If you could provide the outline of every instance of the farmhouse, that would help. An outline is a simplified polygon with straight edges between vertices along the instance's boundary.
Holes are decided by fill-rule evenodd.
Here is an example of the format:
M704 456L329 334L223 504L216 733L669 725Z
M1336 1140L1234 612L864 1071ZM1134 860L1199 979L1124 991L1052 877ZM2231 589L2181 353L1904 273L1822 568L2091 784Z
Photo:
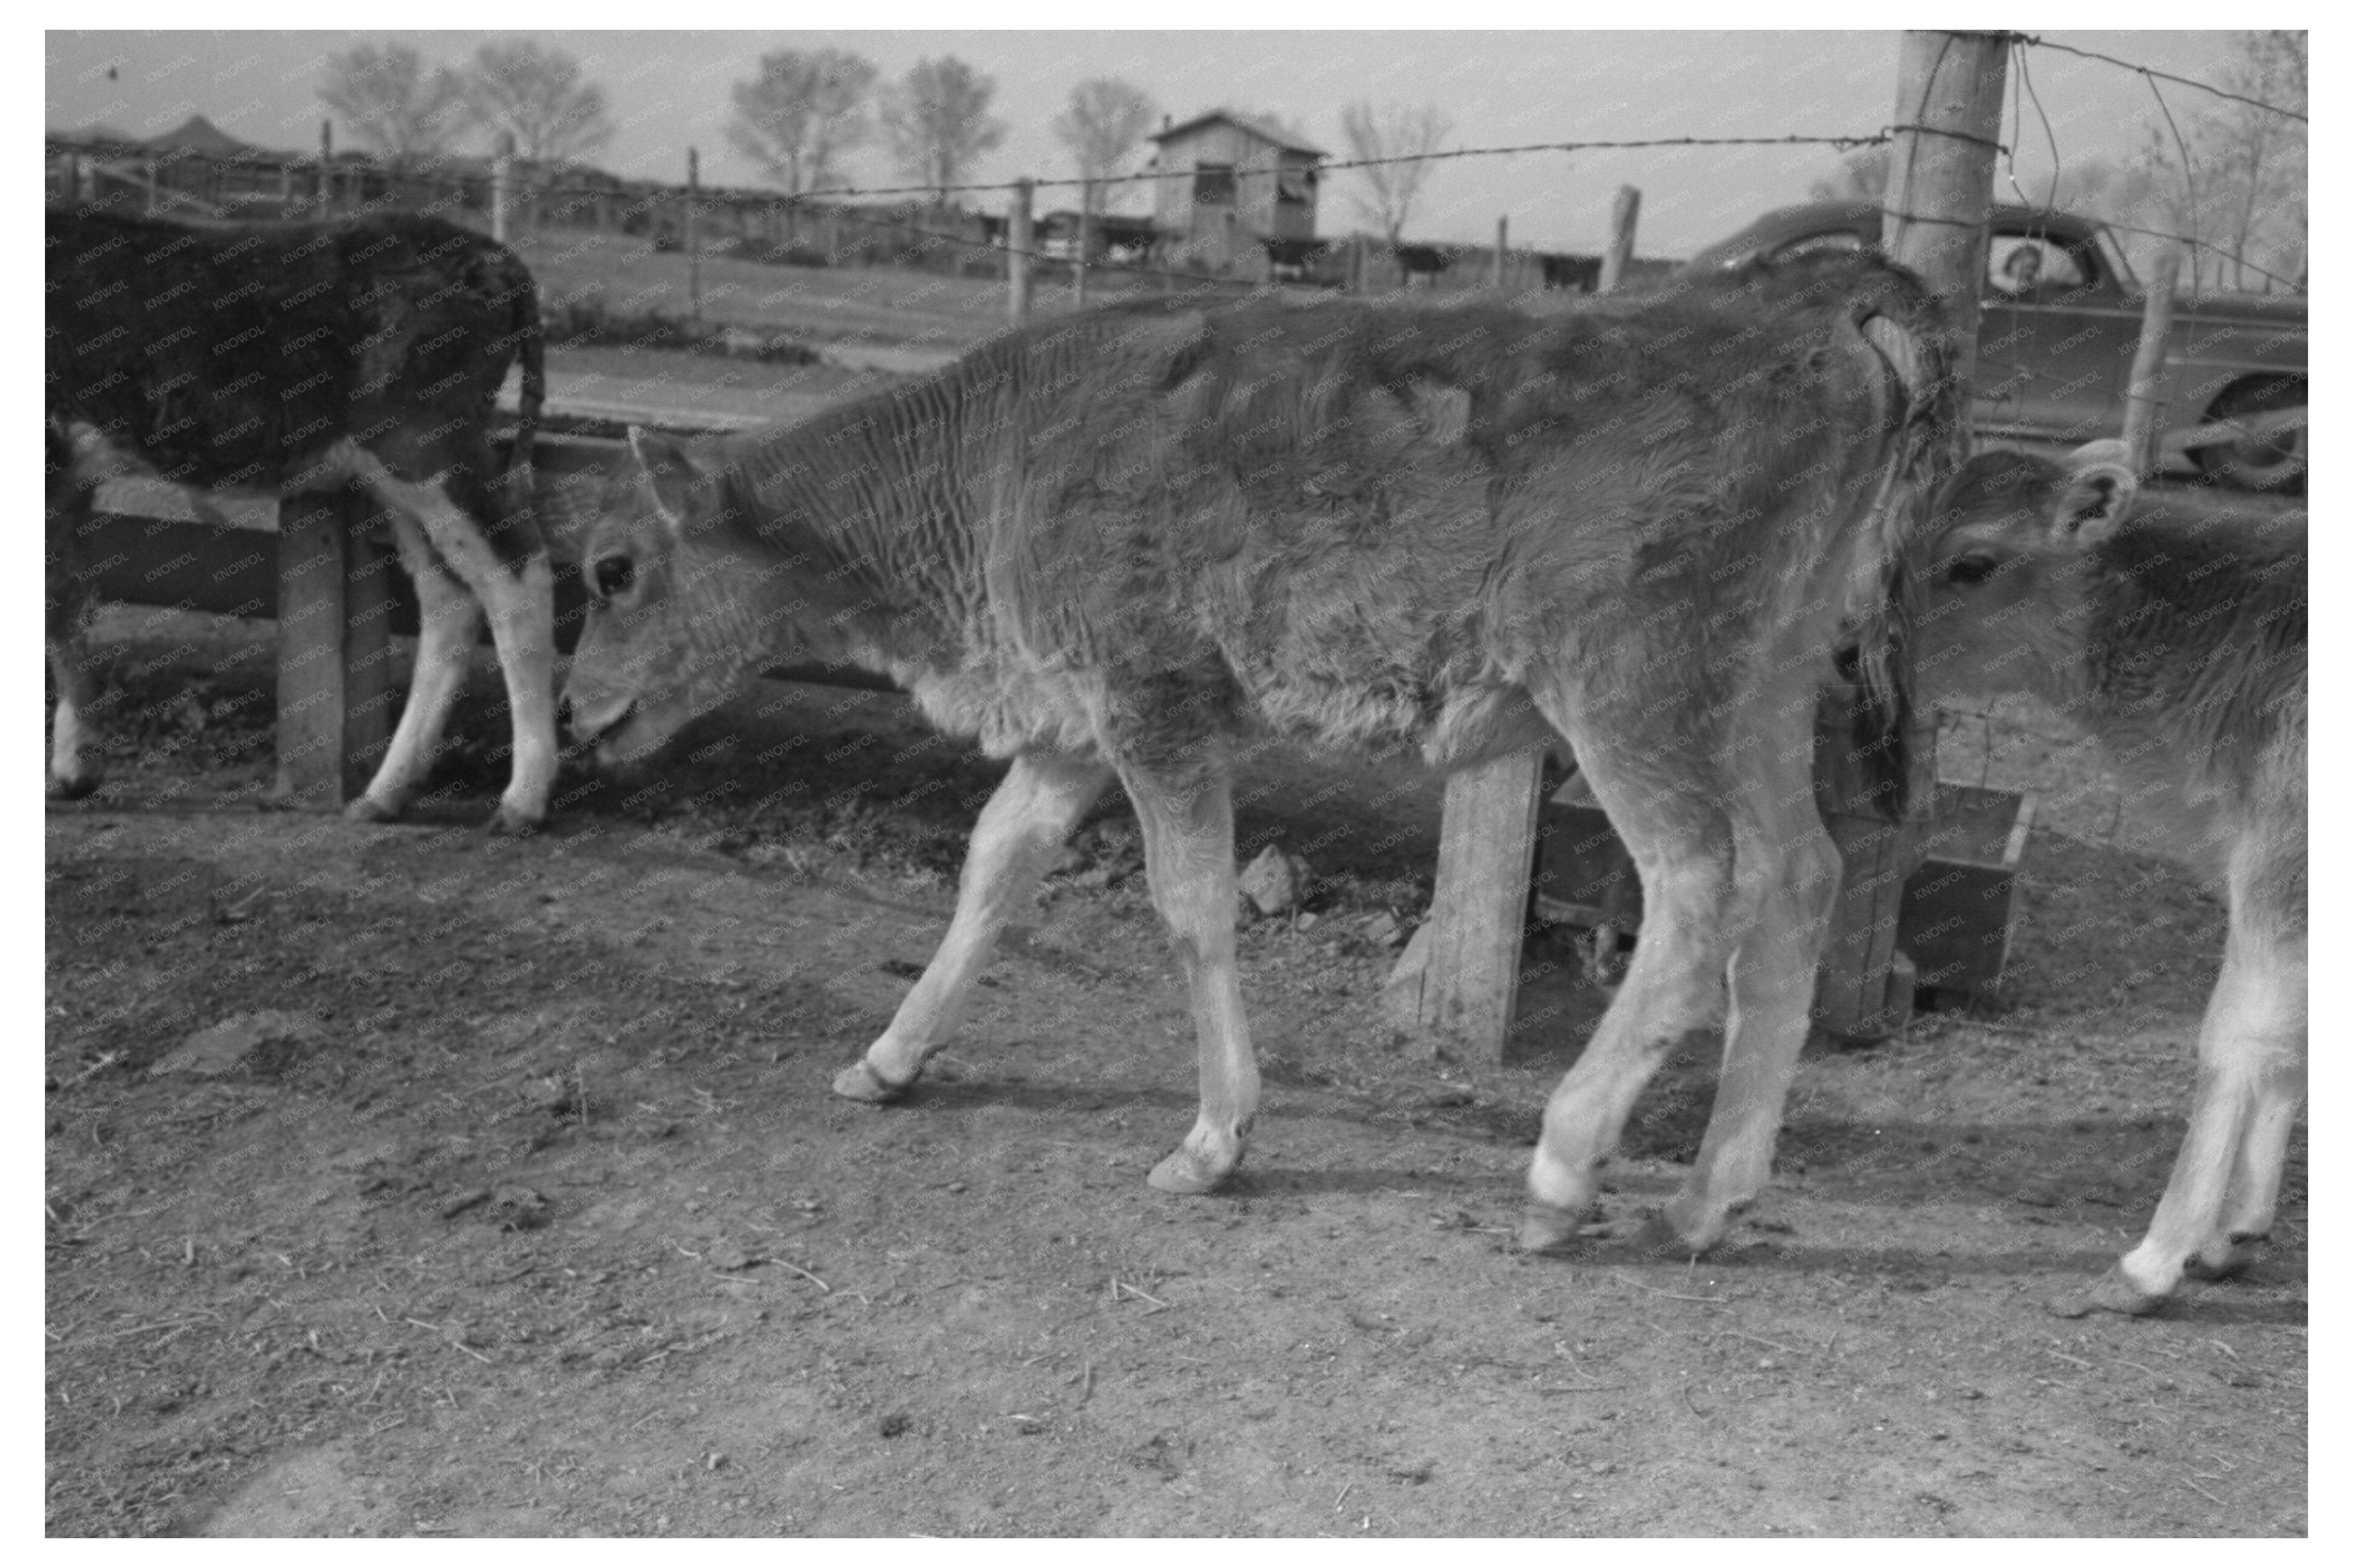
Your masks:
M1297 247L1315 237L1318 165L1328 154L1271 126L1221 109L1163 129L1150 138L1157 149L1150 166L1162 176L1155 181L1155 226L1166 236L1175 265L1219 270L1258 264L1261 256Z

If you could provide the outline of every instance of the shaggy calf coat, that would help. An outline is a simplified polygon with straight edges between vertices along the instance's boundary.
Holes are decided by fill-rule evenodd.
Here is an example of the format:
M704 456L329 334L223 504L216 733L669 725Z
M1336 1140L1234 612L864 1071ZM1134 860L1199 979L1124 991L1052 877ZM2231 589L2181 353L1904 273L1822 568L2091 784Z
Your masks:
M1234 871L1226 757L1245 736L1345 747L1411 743L1446 767L1566 735L1641 870L1644 940L1596 1038L1547 1108L1524 1238L1549 1246L1576 1229L1635 1093L1674 1044L1729 1016L1725 1073L1706 1145L1665 1221L1683 1243L1706 1246L1766 1181L1781 1103L1801 1042L1838 861L1812 806L1810 715L1841 635L1861 647L1892 804L1903 773L1902 542L1920 499L1954 461L1955 403L1932 306L1908 274L1849 260L1543 319L1482 303L1447 310L1330 306L1098 313L1008 336L926 381L788 428L704 444L641 437L587 539L594 602L567 690L575 727L609 762L640 758L779 653L847 660L899 680L936 723L1014 763L976 827L951 931L891 1026L835 1087L866 1100L902 1094L955 1026L999 928L1062 837L1114 775L1136 805L1153 890L1188 980L1200 1048L1201 1109L1192 1131L1150 1178L1168 1191L1211 1188L1240 1162L1259 1086L1233 961Z

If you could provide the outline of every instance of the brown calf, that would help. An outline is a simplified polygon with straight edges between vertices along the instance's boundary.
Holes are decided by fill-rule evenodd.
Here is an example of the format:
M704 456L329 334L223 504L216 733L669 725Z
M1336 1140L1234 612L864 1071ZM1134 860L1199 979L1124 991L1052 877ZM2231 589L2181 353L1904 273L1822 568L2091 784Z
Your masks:
M498 242L437 217L397 213L328 225L184 226L86 206L47 213L47 646L58 692L47 791L54 799L84 795L100 783L101 741L90 718L98 689L82 638L91 606L77 544L98 484L113 472L152 472L180 484L273 496L358 484L384 509L420 601L420 637L410 689L386 757L351 815L379 820L396 816L425 776L486 610L511 700L513 767L492 825L520 832L543 818L556 765L552 573L530 510L530 456L543 383L536 287L521 260ZM522 415L511 468L501 473L489 439L497 391L519 358L522 367Z
M1902 779L1901 548L1926 493L1951 468L1953 397L1926 297L1907 274L1852 260L1536 321L1495 306L1103 312L1009 336L926 380L787 428L702 444L636 437L637 466L613 481L584 557L596 595L566 691L576 728L609 763L640 757L745 682L777 648L853 661L903 684L935 723L1013 763L976 826L947 936L888 1028L834 1087L864 1101L901 1096L958 1024L1001 926L1091 802L1116 776L1137 809L1152 891L1188 981L1200 1055L1198 1121L1149 1180L1175 1193L1214 1188L1240 1162L1260 1086L1234 960L1235 872L1227 755L1243 736L1352 747L1408 741L1442 767L1566 736L1641 871L1645 934L1611 1009L1546 1108L1522 1239L1548 1247L1574 1235L1638 1091L1685 1037L1726 1024L1723 1083L1698 1163L1663 1218L1684 1245L1706 1247L1766 1182L1840 868L1810 788L1811 714L1842 626L1861 624L1889 775Z
M2304 1095L2306 1042L2306 568L2303 525L2250 528L2128 516L2136 483L2120 442L2081 447L2065 464L2011 453L1985 453L1965 464L1939 493L1916 644L1916 675L1923 695L2032 691L2070 715L2095 736L2153 830L2149 847L2190 865L2227 897L2231 921L2223 964L2200 1034L2198 1086L2188 1133L2147 1236L2103 1279L2063 1310L2153 1311L2189 1271L2211 1279L2243 1270L2273 1221L2287 1141Z

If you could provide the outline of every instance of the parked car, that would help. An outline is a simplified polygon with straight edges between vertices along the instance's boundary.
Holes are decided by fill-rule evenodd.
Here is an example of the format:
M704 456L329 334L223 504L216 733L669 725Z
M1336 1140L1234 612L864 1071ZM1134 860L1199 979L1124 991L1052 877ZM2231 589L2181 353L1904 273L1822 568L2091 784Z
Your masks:
M1975 417L1981 434L2075 443L2119 432L2146 293L2112 234L2097 221L2059 211L2005 205L1993 208L1975 371ZM2159 451L2246 489L2271 489L2302 484L2306 463L2307 302L2306 297L2219 292L2177 300L2160 389ZM1882 209L1860 203L1816 203L1778 209L1694 256L1686 270L1728 269L1757 257L1775 261L1820 249L1875 247L1881 237Z

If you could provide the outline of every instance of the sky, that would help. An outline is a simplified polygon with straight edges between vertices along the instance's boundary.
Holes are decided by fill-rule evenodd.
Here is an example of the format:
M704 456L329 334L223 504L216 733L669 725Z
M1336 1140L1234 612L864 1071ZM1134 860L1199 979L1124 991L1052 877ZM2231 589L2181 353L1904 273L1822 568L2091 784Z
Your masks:
M764 50L835 47L867 55L892 79L922 58L951 53L995 79L1006 140L968 178L1064 177L1074 172L1050 123L1080 79L1115 75L1141 87L1177 121L1220 105L1275 113L1335 156L1346 156L1340 111L1348 101L1436 106L1454 121L1450 147L1642 137L1871 134L1893 121L1897 32L810 31L625 32L564 29L488 32L49 32L45 35L45 122L62 131L100 121L134 135L153 135L200 111L229 133L272 148L315 148L323 107L316 97L322 58L360 40L407 42L431 60L459 64L489 38L530 36L575 54L607 92L617 133L591 161L623 175L684 180L686 148L697 147L706 184L760 185L766 176L725 137L732 83L752 78ZM1834 173L1838 153L1825 147L1593 151L1462 159L1434 167L1406 226L1409 239L1487 243L1504 216L1514 246L1589 252L1603 247L1612 195L1623 184L1641 189L1640 253L1683 256L1770 207L1805 199L1809 184ZM2132 154L2158 114L2147 83L2135 72L2034 48L2014 163L2021 184L2040 198L2053 161ZM2230 48L2222 32L2051 32L2043 37L2204 80ZM1324 187L1318 232L1335 235L1366 224L1353 204L1361 176L1339 172ZM849 159L851 176L866 185L904 183L879 144ZM2166 87L2176 116L2195 109L2205 94ZM1064 189L1039 193L1039 210L1076 204ZM1004 197L984 193L970 202L1001 211ZM698 15L722 18L745 13L698 6ZM2004 108L2003 137L2010 139L2014 101Z

